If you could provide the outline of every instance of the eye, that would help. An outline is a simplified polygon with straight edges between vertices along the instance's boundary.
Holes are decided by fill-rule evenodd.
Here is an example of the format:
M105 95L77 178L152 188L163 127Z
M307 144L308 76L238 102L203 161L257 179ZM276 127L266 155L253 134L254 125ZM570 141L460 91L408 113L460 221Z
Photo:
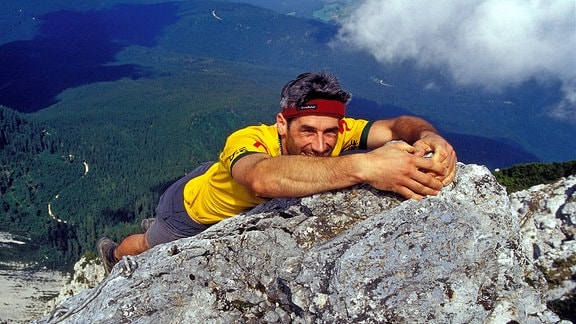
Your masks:
M327 136L337 136L338 132L338 129L329 129L327 130L326 130L324 134Z
M329 138L333 138L337 137L337 134L333 132L327 132L323 135Z
M307 135L314 134L316 133L316 130L312 128L306 127L304 127L300 129L301 132Z

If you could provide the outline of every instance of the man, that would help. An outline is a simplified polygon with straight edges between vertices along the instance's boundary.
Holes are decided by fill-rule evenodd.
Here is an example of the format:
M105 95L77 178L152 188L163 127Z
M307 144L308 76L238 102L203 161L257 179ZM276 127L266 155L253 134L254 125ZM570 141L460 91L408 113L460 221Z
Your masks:
M344 188L361 183L367 183L377 189L395 192L406 198L420 199L428 195L437 195L442 188L453 181L456 171L456 155L451 145L442 138L431 124L419 118L405 116L372 122L345 117L345 108L352 95L342 90L336 78L324 72L302 74L286 84L282 90L280 103L282 110L276 117L276 125L251 126L237 131L228 137L218 162L204 164L168 188L159 201L156 218L144 234L136 234L128 237L119 245L105 237L98 242L98 250L107 273L122 256L139 254L159 244L198 234L213 224L247 210L273 197L300 197L331 190ZM356 149L369 150L365 153L339 154ZM431 158L423 157L428 152L434 152Z

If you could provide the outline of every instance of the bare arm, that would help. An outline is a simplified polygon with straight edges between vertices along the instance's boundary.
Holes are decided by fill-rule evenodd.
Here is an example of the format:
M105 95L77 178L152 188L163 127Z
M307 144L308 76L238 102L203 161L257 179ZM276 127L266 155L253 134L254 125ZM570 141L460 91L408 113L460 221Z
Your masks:
M376 188L382 190L393 191L407 198L421 199L425 195L437 195L442 186L441 181L420 170L431 170L437 174L443 174L447 171L441 164L409 153L414 147L402 142L386 145L369 153L353 154L335 157L313 157L294 155L276 157L272 158L265 154L253 154L243 157L235 163L232 172L234 178L260 196L267 197L300 197L330 190L345 188L358 183L367 183Z
M265 197L300 197L331 190L344 188L362 182L360 164L361 160L358 155L350 155L338 157L314 157L299 155L285 155L273 158L265 154L251 154L241 158L233 165L232 174L235 180L254 191L257 195Z
M410 144L414 143L423 137L423 135L430 133L438 134L437 130L428 122L420 118L408 116L403 116L392 119L382 120L375 121L371 127L368 137L368 149L374 149L380 147L392 140L402 140Z
M395 192L407 198L419 199L427 195L436 195L443 186L443 181L449 183L453 178L456 160L452 148L436 131L429 123L418 118L410 117L400 117L395 119L378 121L372 125L368 138L368 147L374 149L368 153L362 153L333 157L315 157L300 155L285 155L273 158L265 154L251 154L240 158L233 166L232 175L236 181L263 197L300 197L331 190L344 188L360 183L367 183L378 189ZM432 159L423 158L424 154L432 151L436 152ZM440 158L446 155L453 160ZM404 141L388 143L395 139Z

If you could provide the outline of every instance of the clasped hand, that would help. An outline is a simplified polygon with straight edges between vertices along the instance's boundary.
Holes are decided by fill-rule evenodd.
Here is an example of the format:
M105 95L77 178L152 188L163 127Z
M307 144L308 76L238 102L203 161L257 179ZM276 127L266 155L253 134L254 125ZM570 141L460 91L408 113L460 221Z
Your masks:
M367 183L376 188L382 190L393 191L408 199L421 199L427 195L437 195L442 188L452 182L456 174L456 155L451 145L441 137L435 134L430 134L411 145L402 141L389 143L368 153L369 157L369 173ZM424 155L430 152L434 152L432 158L425 158Z

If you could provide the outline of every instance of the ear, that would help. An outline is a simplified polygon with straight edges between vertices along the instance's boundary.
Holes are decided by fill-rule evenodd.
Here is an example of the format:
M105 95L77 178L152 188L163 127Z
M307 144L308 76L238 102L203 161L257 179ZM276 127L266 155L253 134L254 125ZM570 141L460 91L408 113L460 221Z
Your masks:
M288 121L285 118L282 113L278 113L276 117L276 122L279 135L282 137L286 135L288 131L287 129L288 125Z

